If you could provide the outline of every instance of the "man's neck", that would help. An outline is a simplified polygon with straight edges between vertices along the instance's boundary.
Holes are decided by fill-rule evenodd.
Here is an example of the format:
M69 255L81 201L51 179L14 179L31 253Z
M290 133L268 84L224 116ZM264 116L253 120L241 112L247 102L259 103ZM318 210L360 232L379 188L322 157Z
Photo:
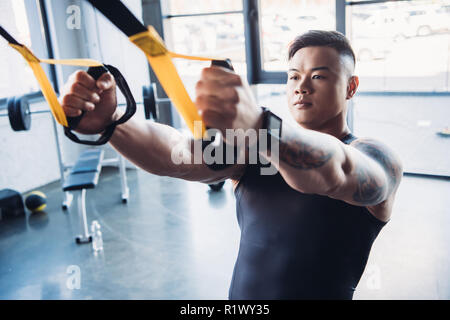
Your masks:
M317 128L306 128L312 130L331 135L335 137L340 140L350 133L351 132L349 128L348 127L346 120L346 115L342 113L340 113L335 117L331 119L326 122L321 126Z

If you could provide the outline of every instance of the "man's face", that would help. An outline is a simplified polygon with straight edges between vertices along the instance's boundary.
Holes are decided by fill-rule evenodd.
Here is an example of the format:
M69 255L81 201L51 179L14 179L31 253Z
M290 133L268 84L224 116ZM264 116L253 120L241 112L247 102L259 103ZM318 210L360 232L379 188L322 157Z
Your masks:
M307 47L298 50L290 60L289 64L287 87L287 94L289 109L296 122L308 129L317 130L328 124L335 119L338 119L339 114L346 112L346 99L348 96L348 85L353 66L351 60L345 57L341 57L335 49L328 47Z

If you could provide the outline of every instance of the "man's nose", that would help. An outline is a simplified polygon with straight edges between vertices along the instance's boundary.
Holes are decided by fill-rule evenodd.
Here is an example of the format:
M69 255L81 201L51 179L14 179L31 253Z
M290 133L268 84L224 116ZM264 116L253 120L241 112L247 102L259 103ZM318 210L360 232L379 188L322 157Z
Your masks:
M296 86L295 93L298 94L310 94L312 90L306 81L301 81L297 87Z

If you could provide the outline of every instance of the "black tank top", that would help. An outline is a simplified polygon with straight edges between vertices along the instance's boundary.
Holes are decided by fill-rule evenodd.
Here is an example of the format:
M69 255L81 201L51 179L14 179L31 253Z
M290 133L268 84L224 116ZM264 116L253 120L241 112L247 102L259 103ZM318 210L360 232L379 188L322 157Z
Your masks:
M301 193L291 188L284 180L279 172L275 175L260 175L261 164L248 166L235 191L238 223L241 231L240 244L237 260L234 269L228 299L351 299L366 265L373 242L382 228L386 223L376 218L364 207L351 205L346 202L319 195ZM340 141L348 144L357 138L350 133Z

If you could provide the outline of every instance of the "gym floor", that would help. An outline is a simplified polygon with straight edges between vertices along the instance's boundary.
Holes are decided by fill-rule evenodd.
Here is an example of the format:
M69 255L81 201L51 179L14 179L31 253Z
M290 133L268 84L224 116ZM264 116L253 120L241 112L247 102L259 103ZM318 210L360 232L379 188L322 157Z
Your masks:
M70 211L62 211L61 206L63 195L58 181L40 188L49 197L46 212L39 214L26 213L23 217L0 221L0 299L226 299L239 243L239 231L235 214L235 200L230 181L218 192L212 192L207 185L148 174L140 170L127 170L130 198L127 204L121 203L119 174L117 169L104 166L96 189L87 191L87 221L98 220L102 226L104 250L98 254L94 253L90 244L77 245L73 239L78 230L76 201ZM354 299L450 299L450 234L445 230L450 224L449 206L450 182L445 180L406 176L399 190L393 216L375 242L364 274L355 293Z

